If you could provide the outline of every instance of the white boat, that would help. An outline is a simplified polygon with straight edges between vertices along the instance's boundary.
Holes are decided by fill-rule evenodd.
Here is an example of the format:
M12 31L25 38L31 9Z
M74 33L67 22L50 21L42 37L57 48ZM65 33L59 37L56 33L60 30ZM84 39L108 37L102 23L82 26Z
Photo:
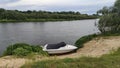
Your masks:
M73 51L77 49L77 47L72 45L66 44L63 46L59 46L60 47L55 49L55 48L48 48L48 45L50 47L49 44L47 44L43 47L43 51L46 51L50 54L60 54L67 53ZM58 46L57 45L58 44L54 45L54 46ZM62 43L63 43L63 42L62 41ZM60 43L59 42L59 44L60 44Z

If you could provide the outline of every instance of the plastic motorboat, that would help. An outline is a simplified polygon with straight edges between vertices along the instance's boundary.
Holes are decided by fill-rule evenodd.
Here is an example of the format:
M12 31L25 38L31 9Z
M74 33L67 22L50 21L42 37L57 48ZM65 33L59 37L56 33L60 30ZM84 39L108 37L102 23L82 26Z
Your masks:
M46 51L50 54L60 54L67 53L73 51L77 49L77 47L73 45L66 44L63 42L61 42L57 44L47 44L43 47L43 51Z

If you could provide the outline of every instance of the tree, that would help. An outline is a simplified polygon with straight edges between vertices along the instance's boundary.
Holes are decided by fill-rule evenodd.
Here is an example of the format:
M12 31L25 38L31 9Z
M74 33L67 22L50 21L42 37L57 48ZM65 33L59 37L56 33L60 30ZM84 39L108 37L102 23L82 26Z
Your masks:
M0 13L5 11L5 9L1 8L0 9Z
M43 11L39 10L41 11L37 11L33 10L34 11L29 10L25 11L13 10L6 10L1 8L0 11L0 21L4 20L2 21L6 20L7 22L8 20L11 21L37 21L41 20L39 21L44 20L46 21L51 20L73 20L88 19L96 18L98 17L94 15L80 14L80 12L67 11L55 12Z
M97 13L102 13L104 15L109 13L109 7L106 7L106 6L101 9L102 10L97 11Z
M120 0L117 0L114 5L115 9L116 7L117 13L119 13L120 15Z
M105 34L108 33L112 33L112 34L116 33L120 33L120 15L119 17L120 11L120 0L118 0L114 3L116 4L112 7L105 8L105 6L102 10L98 11L103 13L103 15L100 19L98 25L98 27L101 32L101 33Z
M120 19L118 15L116 14L108 14L110 15L105 15L101 17L98 25L99 29L102 33L109 33L107 32L112 33L120 33Z

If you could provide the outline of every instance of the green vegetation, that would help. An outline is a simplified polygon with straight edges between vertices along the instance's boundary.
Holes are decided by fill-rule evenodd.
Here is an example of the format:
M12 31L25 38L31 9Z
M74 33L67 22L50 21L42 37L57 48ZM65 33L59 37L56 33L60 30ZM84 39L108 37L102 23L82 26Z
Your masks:
M99 35L94 34L92 35L90 35L84 36L79 39L75 42L75 44L78 48L82 48L84 43L88 42L89 41L98 36Z
M34 11L36 10L32 11L31 10L25 11L11 10L6 10L2 8L0 8L0 22L25 22L23 21L30 22L37 22L41 21L39 22L50 21L59 21L70 20L74 20L89 19L94 19L98 17L98 15L94 14L93 15L81 14L79 12L67 11L69 12L62 11L64 12L56 12L42 11Z
M105 34L106 33L112 33L112 34L116 33L120 33L120 18L118 14L110 14L102 16L99 22L99 25L98 26L100 31Z
M104 55L103 56L99 58L87 57L76 58L72 59L73 58L59 59L49 60L34 62L29 64L25 64L22 68L120 68L120 61L119 63L120 59L120 49L116 50L118 51L112 52L110 53L112 54Z
M98 13L102 13L103 14L102 17L101 17L99 22L98 25L99 30L104 34L108 33L112 34L116 33L120 33L120 0L117 0L114 5L115 6L109 7L105 7L102 9L98 11Z
M114 5L115 6L109 7L102 7L104 8L100 10L96 13L102 13L102 15L99 21L97 27L98 25L98 27L101 32L102 33L97 35L95 34L82 37L75 42L75 44L78 48L82 48L84 43L85 43L91 40L96 37L101 36L113 36L120 35L120 0L117 0Z
M45 53L42 49L42 47L38 46L32 46L28 44L22 43L18 43L16 44L15 44L8 46L6 50L5 50L3 55L5 56L10 55L14 55L19 57L23 57L34 53L35 54L37 54L43 56L47 56L48 55L46 51Z
M78 49L83 47L83 44L93 39L100 37L113 36L120 36L120 34L118 33L111 33L107 32L109 33L106 32L105 34L93 34L85 36L82 37L75 42L75 46L79 47L78 48Z
M104 55L100 57L87 57L75 58L57 59L53 59L41 61L34 62L29 64L30 63L28 63L21 67L24 68L120 68L120 47L118 50L110 53L111 54ZM85 36L76 41L75 45L79 48L83 47L83 44L93 39L94 38L104 36L116 36L120 35L120 16L120 0L117 0L114 5L113 7L105 7L101 10L97 12L103 14L98 24L98 27L101 32L101 34L96 35L96 34ZM38 18L36 14L36 12L40 12L40 11L23 11L25 12L19 11L15 11L15 12L23 14L23 16L26 18L21 18L20 21L35 20L48 20L52 19L56 20L57 19L64 20L62 19L68 20L72 20L85 19L89 16L86 16L83 18L82 14L76 12L72 13L74 14L66 12L65 13L61 12L45 12L42 11L44 13L38 14ZM41 55L46 55L47 53L42 51L41 47L37 46L31 46L27 44L15 44L10 46L9 46L5 52L4 51L4 55L10 55L25 56L32 53L37 53ZM4 18L0 20L16 20L20 18L18 18L14 19L14 18L7 16L5 16L9 18ZM9 11L11 10L7 10L5 11ZM42 17L39 16L43 15L42 16ZM12 11L14 11L13 9ZM10 14L9 12L8 14ZM34 16L35 14L35 18Z

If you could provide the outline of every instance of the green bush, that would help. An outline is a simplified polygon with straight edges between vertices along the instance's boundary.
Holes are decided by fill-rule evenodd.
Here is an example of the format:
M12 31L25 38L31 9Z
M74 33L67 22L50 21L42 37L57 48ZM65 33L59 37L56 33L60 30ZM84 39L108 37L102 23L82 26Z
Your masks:
M98 27L101 32L101 33L105 34L109 33L110 34L120 33L120 18L118 14L109 14L107 15L103 15L100 19L98 25Z
M97 12L99 12L103 14L100 19L98 23L98 27L101 32L101 33L106 34L114 34L119 33L120 35L120 0L116 0L116 1L112 7L105 7L102 9Z
M25 56L26 56L32 52L28 50L21 47L16 49L13 51L13 54L20 57Z
M22 47L20 48L26 49L30 51L32 51L32 49L29 44L23 43L16 43L18 44L14 44L7 47L6 51L4 51L4 55L13 55L13 51L16 49Z
M3 54L4 56L8 55L12 55L23 56L27 56L27 55L32 53L36 53L40 55L48 55L46 51L45 53L42 49L42 47L38 46L32 46L28 44L24 43L19 43L15 44L8 46L6 50L5 50Z
M78 48L82 48L84 43L88 42L89 41L98 36L99 35L94 34L92 35L90 35L84 36L79 39L75 42L75 44Z
M32 52L35 52L39 54L39 55L48 56L48 53L42 50L42 47L38 46L31 46L32 48Z

